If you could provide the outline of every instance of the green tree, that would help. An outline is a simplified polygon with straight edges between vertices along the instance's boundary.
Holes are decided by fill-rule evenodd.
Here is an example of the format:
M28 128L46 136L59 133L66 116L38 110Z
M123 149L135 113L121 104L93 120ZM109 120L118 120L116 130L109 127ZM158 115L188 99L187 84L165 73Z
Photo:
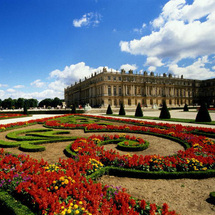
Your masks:
M142 117L143 115L143 111L142 111L140 103L138 103L135 113L135 117Z
M123 103L121 103L120 106L119 115L125 115L125 111Z
M2 102L2 107L5 109L12 109L12 108L15 104L14 105L14 100L10 98L6 99L5 98Z
M16 108L23 108L24 107L24 103L25 99L23 98L18 98L16 102Z
M199 110L196 117L195 121L198 122L211 122L211 118L207 108L207 106L205 102L202 102Z
M163 105L161 110L159 118L162 119L170 119L171 117L168 109L165 101L163 101Z
M40 100L39 107L44 107L45 105L46 108L50 106L51 108L52 104L52 99L50 98L45 98L47 99L43 99L41 102Z
M51 107L52 106L53 107L57 107L58 105L62 105L62 101L57 97L55 97L52 101Z
M30 107L34 108L38 106L38 101L39 100L35 99L31 98L33 99L28 99L28 101L29 107Z
M111 107L111 105L109 104L107 109L106 114L113 114Z

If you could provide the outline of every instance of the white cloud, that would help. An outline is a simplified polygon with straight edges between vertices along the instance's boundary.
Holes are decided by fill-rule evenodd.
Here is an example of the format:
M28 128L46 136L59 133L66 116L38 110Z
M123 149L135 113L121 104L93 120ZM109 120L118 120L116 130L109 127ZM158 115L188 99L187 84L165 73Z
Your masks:
M215 70L215 66L214 67L213 65L212 70Z
M169 0L164 6L160 15L156 19L151 22L152 27L154 28L151 34L143 36L141 39L134 39L130 41L122 41L119 43L121 51L136 55L145 55L147 58L146 65L153 66L157 66L155 61L154 63L152 59L159 59L160 61L159 67L171 63L173 66L183 59L191 59L195 60L206 55L209 56L215 54L215 39L214 35L215 29L215 0L193 0L193 4L189 4L184 0Z
M135 39L128 42L126 41L121 41L120 44L121 50L133 54L137 54L151 56L149 57L169 58L177 62L178 61L187 57L191 58L195 58L202 55L207 55L215 53L215 37L213 36L215 31L215 1L207 0L203 1L195 0L192 5L187 5L184 0L171 0L164 6L163 11L159 17L152 22L154 26L159 27L158 31L154 31L149 35L143 37L139 40ZM205 16L207 17L205 21L197 20ZM197 16L197 15L201 8L201 15ZM159 22L163 24L154 24Z
M147 25L144 23L143 23L141 27L142 28L135 28L132 30L136 33L142 34L144 29L144 27L145 29Z
M86 14L85 14L81 17L83 18L78 19L74 19L73 22L73 26L76 27L91 26L89 25L96 26L100 23L101 19L101 15L99 13L95 13L91 12Z
M211 71L210 70L210 69L205 67L205 64L210 63L208 60L208 56L204 56L200 58L199 58L192 64L186 67L180 67L176 64L173 64L175 63L169 65L169 71L174 73L176 75L182 75L186 78L195 79L199 79L203 80L205 79L214 78L215 77L215 73Z
M150 66L149 68L148 66L148 71L153 72L157 71L156 70L156 67L154 66Z
M96 72L100 72L104 69L102 68L104 67L92 68L88 66L83 62L80 62L80 63L69 65L71 66L66 66L62 71L57 69L57 70L52 71L49 75L51 79L56 79L56 80L58 84L62 84L62 86L66 86L70 85L76 81L80 81L78 80L83 79L86 77L88 78L92 73ZM116 70L106 67L107 71L113 70L111 71L116 71ZM53 84L49 85L53 87Z
M41 88L45 86L45 83L43 82L39 79L38 79L33 82L29 84L32 86L34 86L38 88Z
M5 91L1 90L0 91L0 98L3 98L5 94Z
M158 67L160 67L164 65L161 60L156 57L148 57L146 62L145 65L153 66Z
M17 85L13 87L17 89L18 89L26 87L23 85Z
M133 65L127 64L123 64L125 65L121 65L120 69L124 69L126 71L132 70L136 70L137 68L136 64L131 64Z
M11 88L10 88L6 90L7 92L12 93L16 92L16 90Z
M5 84L0 84L0 87L7 87L9 85Z

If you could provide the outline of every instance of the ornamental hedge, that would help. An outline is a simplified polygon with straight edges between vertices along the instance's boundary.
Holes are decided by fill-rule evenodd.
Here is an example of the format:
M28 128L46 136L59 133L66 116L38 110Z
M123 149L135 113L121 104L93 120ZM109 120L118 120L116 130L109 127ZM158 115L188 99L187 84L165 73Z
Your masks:
M62 160L54 164L49 164L43 160L38 161L22 154L16 156L7 153L3 150L0 151L0 189L5 192L6 191L14 198L21 200L21 203L25 205L35 214L134 214L177 214L168 210L168 205L164 203L162 207L149 203L144 200L139 200L134 198L122 189L114 189L92 180L104 174L144 178L206 178L215 176L215 145L212 140L204 136L193 134L193 132L203 132L213 134L215 133L214 129L193 128L176 125L149 123L143 121L129 120L122 120L114 119L117 121L131 123L131 125L117 125L103 123L99 125L95 122L102 120L114 120L107 117L100 117L81 115L67 115L62 119L59 117L42 120L6 125L0 125L0 131L33 124L34 123L44 123L44 125L51 128L70 129L83 128L85 132L100 131L107 131L106 136L94 135L87 138L74 137L74 141L69 145L65 151L70 158ZM126 133L143 133L173 139L179 142L184 146L185 150L169 156L149 155L145 156L131 155L130 154L122 155L113 150L104 150L103 145L112 142L119 144L128 140L130 141L139 142L138 138L129 135ZM32 146L34 142L41 141L64 140L65 136L60 136L61 132L69 132L60 130L58 131L46 130L36 131L23 129L23 131L10 133L8 137L17 138L17 143L27 143ZM111 135L111 131L118 131L118 136ZM71 124L66 120L67 116L70 119L75 118ZM123 139L124 135L126 140Z

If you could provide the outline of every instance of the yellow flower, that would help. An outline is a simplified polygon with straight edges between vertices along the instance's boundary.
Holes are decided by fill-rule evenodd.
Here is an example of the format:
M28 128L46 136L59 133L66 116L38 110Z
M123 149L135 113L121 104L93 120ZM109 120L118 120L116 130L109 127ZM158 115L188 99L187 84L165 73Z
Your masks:
M58 188L58 186L53 187L55 188L56 191Z
M80 213L78 209L77 211L76 209L75 214L79 214Z
M68 209L67 212L68 213L70 214L72 212L71 209Z
M74 206L74 209L77 209L78 207L78 205L76 203Z

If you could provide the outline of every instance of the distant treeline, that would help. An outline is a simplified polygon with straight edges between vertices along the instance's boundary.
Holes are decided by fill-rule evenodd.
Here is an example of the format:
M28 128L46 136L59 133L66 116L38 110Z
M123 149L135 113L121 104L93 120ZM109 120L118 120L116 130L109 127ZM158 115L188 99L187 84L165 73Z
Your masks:
M0 98L0 107L3 109L17 109L24 108L25 104L28 108L45 107L54 107L61 106L63 101L57 97L53 98L55 99L47 98L39 102L38 101L37 99L27 99L21 98L15 99L9 98L2 100Z

